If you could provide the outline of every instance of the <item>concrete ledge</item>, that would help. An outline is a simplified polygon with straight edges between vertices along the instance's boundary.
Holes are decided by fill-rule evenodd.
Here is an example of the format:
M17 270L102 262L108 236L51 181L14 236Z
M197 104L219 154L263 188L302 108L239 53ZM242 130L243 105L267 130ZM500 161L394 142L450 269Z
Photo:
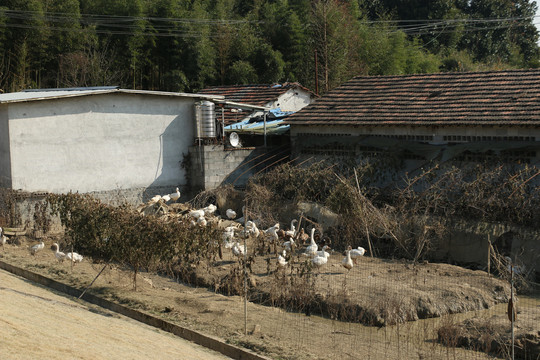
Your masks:
M234 359L243 360L270 360L270 358L257 354L249 350L226 343L221 339L194 331L141 312L96 296L92 294L85 293L82 299L88 302L128 317L154 327L158 328L195 343L218 352ZM64 293L77 298L83 291L31 271L0 261L0 268L39 284Z

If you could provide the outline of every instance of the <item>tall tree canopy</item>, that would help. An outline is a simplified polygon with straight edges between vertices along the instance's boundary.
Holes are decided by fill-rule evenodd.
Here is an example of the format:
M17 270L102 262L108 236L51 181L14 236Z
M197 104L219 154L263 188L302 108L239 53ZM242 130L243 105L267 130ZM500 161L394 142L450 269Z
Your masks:
M114 85L130 88L172 91L196 91L207 86L225 84L267 83L295 81L323 93L359 74L376 75L539 67L538 33L533 23L537 3L526 0L157 0L4 0L0 6L0 89L7 92L30 88Z

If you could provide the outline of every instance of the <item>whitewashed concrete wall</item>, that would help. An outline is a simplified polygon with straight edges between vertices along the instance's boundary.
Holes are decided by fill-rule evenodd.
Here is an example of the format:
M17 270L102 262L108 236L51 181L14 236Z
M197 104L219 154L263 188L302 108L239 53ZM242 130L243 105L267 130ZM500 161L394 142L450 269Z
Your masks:
M42 191L61 193L70 191L93 192L152 187L172 187L186 183L184 170L180 166L183 153L187 153L194 137L193 99L139 94L104 94L60 99L8 104L12 188L31 192Z

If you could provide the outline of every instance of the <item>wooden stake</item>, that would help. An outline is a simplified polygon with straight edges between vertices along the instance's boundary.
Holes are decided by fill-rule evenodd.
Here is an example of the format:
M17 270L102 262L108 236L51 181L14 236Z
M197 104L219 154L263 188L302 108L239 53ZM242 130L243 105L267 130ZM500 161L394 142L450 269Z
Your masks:
M366 222L365 226L366 230L366 234L368 242L369 249L370 255L373 259L374 254L373 253L372 246L370 238L369 231L367 224ZM353 168L357 187L357 189L359 194L362 195L361 192L357 175L356 168Z
M109 262L106 263L106 264L93 280L83 291L78 298L79 299L83 298L82 297L85 293L92 285L97 279L109 264Z

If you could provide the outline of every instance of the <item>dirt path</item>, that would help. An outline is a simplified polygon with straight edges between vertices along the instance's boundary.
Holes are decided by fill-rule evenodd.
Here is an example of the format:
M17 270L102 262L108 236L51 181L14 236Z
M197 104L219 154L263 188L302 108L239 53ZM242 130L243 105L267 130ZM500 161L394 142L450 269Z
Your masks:
M97 307L90 306L84 302L78 302L8 273L0 269L0 352L2 359L54 359L58 358L71 359L111 359L115 358L132 359L228 359L227 357L167 333Z

